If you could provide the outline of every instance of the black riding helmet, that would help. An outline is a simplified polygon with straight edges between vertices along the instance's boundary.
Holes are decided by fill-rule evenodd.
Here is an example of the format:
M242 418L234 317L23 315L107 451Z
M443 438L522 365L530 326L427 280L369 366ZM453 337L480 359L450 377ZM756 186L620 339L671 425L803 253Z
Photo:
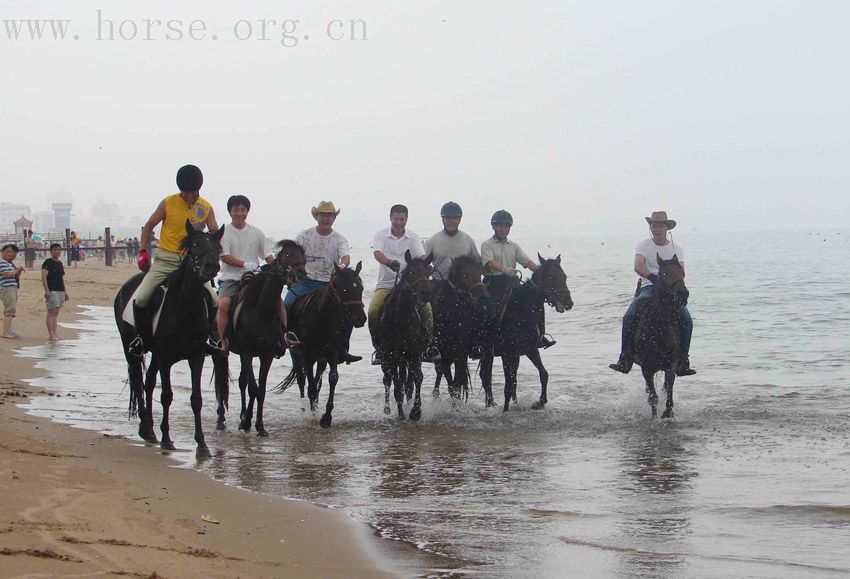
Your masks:
M513 219L511 214L507 211L502 209L495 212L491 218L491 225L500 224L498 223L505 224L512 226L513 224Z
M176 178L176 182L178 187L181 192L193 192L198 191L201 189L203 182L203 176L201 171L196 165L185 165L178 170Z
M463 214L460 205L452 201L449 201L442 206L441 211L441 217L462 217Z

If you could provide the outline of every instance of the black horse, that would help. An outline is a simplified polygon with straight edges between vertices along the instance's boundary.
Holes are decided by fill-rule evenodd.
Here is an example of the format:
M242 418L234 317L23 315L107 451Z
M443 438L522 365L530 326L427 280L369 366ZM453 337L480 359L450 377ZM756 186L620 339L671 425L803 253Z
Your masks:
M475 342L479 340L482 321L486 314L482 298L488 298L487 289L481 281L483 268L479 260L469 256L462 256L453 259L449 272L449 279L441 283L433 296L432 303L434 310L435 340L441 356L441 361L435 364L436 374L434 397L439 396L439 384L442 376L446 377L450 397L457 399L469 399L469 379L468 360Z
M250 431L255 400L257 405L256 428L258 435L264 437L269 435L264 427L263 410L268 374L274 357L279 355L284 331L280 318L281 294L284 285L292 286L306 277L305 266L306 261L303 248L293 240L283 240L276 243L279 250L273 263L264 266L259 273L249 272L244 274L240 282L240 288L230 308L225 334L232 352L239 355L241 364L239 383L241 397L240 430ZM260 357L259 385L254 374L253 361L255 357ZM246 405L246 388L249 399Z
M367 322L362 299L363 285L359 275L363 263L359 261L354 269L336 266L326 287L314 290L296 300L290 311L289 327L299 336L300 345L289 350L293 361L293 369L281 385L281 389L285 389L297 378L302 398L306 374L311 411L317 411L322 374L326 365L330 366L329 379L330 389L325 411L320 420L320 425L325 428L331 427L335 388L338 380L337 366L344 356L350 326L361 327Z
M640 301L640 315L635 334L635 363L640 365L646 385L646 390L653 417L657 416L658 397L654 383L654 377L657 372L664 371L665 378L663 387L667 395L666 406L661 418L673 418L673 387L681 354L676 313L677 308L687 305L689 294L684 282L685 275L684 270L675 254L671 260L663 260L657 255L659 267L658 282L654 283L655 288L651 299Z
M398 282L390 292L379 311L378 333L382 359L381 366L385 391L385 414L390 414L389 395L390 385L394 385L394 397L397 404L399 418L404 418L403 402L406 393L408 401L413 398L413 406L410 412L410 419L416 421L421 418L421 385L424 377L421 368L421 357L427 346L420 311L422 304L428 300L430 288L429 279L432 272L430 255L424 258L412 258L409 250L404 255L407 265Z
M497 329L493 340L484 349L479 372L485 393L485 403L488 407L494 404L492 392L492 369L494 357L501 356L505 380L503 411L507 411L511 400L516 400L517 372L521 356L526 356L538 370L541 384L540 398L531 406L535 409L542 409L547 402L548 373L543 364L537 344L540 335L537 321L543 313L545 302L561 313L572 308L573 303L566 281L567 277L560 265L560 255L553 259L544 259L538 254L540 266L528 282L524 282L511 289L496 306L496 319Z
M115 316L127 360L130 391L130 414L138 413L140 419L139 434L144 440L153 443L157 441L153 427L152 396L158 370L162 381L161 403L163 410L161 447L172 451L175 447L169 435L168 413L173 397L170 376L171 366L181 360L187 360L190 366L192 386L191 402L195 423L195 438L198 456L209 456L201 424L202 395L201 390L201 374L214 313L211 297L204 285L219 272L220 241L224 231L224 225L214 234L198 232L186 221L187 236L181 244L185 254L178 269L168 275L163 285L167 288L163 298L163 289L157 289L147 307L152 311L162 304L159 324L145 348L152 353L143 388L142 375L143 358L129 354L128 347L137 334L136 329L122 319L122 314L145 274L136 274L121 287L114 301ZM220 399L226 396L227 382L224 376L216 381L216 391Z

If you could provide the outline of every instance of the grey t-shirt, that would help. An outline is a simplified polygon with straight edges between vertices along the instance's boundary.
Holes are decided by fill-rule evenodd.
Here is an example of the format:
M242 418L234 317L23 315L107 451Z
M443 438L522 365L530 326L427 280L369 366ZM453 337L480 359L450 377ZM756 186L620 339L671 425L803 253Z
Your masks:
M447 234L444 229L430 236L425 245L425 255L433 254L433 264L438 273L437 279L447 279L452 259L458 257L466 255L480 261L480 256L475 241L467 234L461 231L451 236Z

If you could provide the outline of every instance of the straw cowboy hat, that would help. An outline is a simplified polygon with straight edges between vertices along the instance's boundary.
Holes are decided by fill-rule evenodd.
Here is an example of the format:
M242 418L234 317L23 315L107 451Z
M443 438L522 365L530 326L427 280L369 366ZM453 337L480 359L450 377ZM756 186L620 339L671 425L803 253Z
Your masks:
M340 210L336 209L333 202L327 201L322 201L315 207L311 208L311 212L314 219L317 219L318 213L331 213L337 216L340 212Z
M666 223L668 230L672 230L676 225L676 220L668 219L666 211L654 211L651 216L645 218L648 224L657 223Z

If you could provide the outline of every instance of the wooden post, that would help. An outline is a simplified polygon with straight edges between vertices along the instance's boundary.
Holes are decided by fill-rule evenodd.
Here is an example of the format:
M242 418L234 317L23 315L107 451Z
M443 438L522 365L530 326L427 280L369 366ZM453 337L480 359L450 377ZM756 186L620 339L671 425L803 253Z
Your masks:
M66 227L65 232L66 258L67 265L71 265L72 261L71 260L71 244L70 229Z
M105 266L113 266L113 250L111 242L111 228L106 226L104 236L105 258Z

